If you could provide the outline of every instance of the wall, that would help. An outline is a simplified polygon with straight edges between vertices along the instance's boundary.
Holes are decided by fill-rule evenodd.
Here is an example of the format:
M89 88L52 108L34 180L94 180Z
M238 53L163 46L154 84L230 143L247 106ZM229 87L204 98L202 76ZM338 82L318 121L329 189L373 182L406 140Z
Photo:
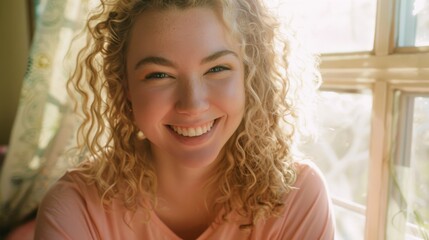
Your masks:
M20 90L25 72L30 39L29 38L29 30L27 4L27 0L2 0L0 3L0 86L0 146L8 143L19 100Z

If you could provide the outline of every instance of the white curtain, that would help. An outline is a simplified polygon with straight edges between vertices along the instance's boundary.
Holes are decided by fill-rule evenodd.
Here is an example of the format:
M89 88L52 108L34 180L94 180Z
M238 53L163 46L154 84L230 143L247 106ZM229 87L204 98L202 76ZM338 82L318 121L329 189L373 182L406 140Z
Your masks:
M0 176L0 229L6 229L20 222L36 210L41 199L49 188L66 170L71 164L66 150L73 146L76 131L79 121L72 112L70 100L67 96L66 87L66 82L75 64L76 50L72 50L68 53L73 39L81 30L87 17L89 0L40 0L37 6L38 16L36 20L36 29L28 61L27 72L24 78L18 110L15 120L8 152ZM76 49L80 43L75 43L74 48Z

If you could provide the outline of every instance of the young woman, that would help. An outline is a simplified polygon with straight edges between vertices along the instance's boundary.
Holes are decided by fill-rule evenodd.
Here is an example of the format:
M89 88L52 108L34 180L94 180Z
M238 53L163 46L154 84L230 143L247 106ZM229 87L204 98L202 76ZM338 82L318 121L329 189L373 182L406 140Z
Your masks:
M41 205L37 216L36 239L334 239L334 227L329 198L322 176L315 166L298 158L293 154L294 134L298 130L296 110L300 92L306 86L313 89L319 78L314 62L306 62L290 38L280 42L276 30L277 23L259 0L102 0L99 12L94 13L87 23L91 39L80 54L79 65L71 81L80 97L84 119L80 132L83 142L80 156L84 156L83 162L75 169L68 171L48 192ZM283 52L276 51L276 45L285 43ZM295 91L287 91L294 85Z

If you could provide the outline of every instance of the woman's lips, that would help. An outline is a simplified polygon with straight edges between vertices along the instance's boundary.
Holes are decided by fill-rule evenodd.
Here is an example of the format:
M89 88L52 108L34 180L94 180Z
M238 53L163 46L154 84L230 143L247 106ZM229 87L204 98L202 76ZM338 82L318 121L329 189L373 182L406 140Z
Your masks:
M179 126L169 125L169 126L173 131L182 136L187 137L197 137L207 133L211 130L214 124L215 120L213 120L209 122L201 125L200 126L188 127Z

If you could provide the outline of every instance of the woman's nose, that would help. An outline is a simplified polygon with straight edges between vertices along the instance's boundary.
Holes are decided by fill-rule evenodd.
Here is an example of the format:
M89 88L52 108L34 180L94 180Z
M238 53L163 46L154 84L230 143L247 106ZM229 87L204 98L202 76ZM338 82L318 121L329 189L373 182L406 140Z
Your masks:
M178 99L176 105L176 109L178 113L189 115L196 115L201 113L209 109L208 94L208 90L204 83L200 79L196 78L187 78L180 81L178 89Z

